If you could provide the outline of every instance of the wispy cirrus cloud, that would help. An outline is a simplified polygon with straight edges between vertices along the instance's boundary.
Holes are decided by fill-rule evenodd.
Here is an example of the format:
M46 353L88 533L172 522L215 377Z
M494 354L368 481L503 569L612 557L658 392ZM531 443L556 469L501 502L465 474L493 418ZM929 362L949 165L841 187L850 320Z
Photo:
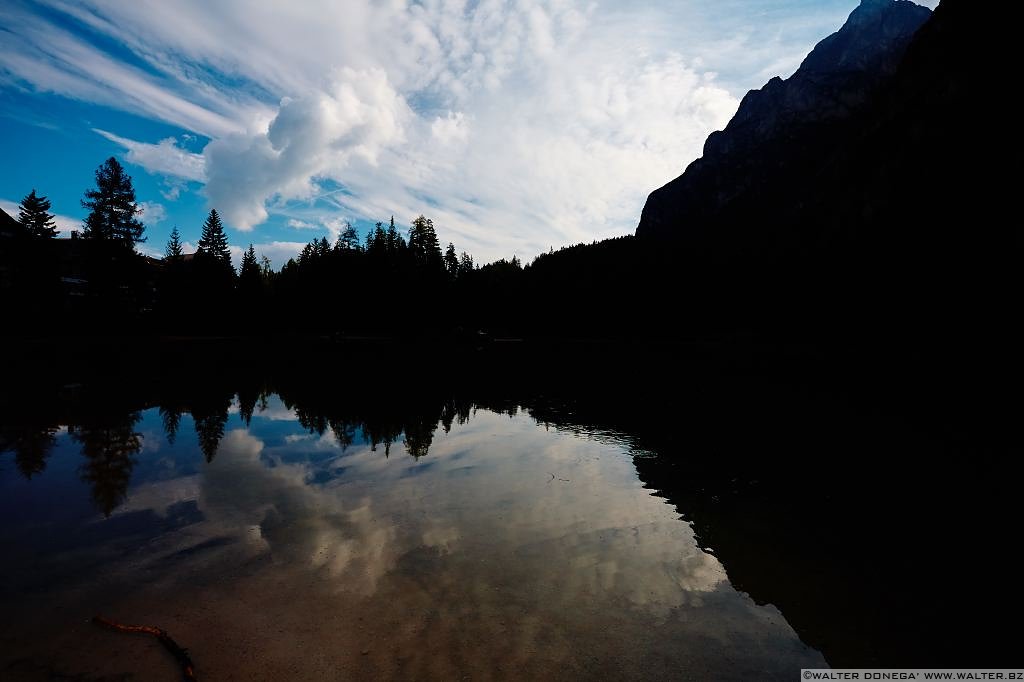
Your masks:
M15 1L0 8L0 19L7 30L0 51L0 60L6 80L28 84L35 89L65 95L73 98L107 105L178 125L210 136L227 134L243 127L239 120L255 114L256 102L239 102L215 93L185 87L178 81L124 62L93 44L83 36L34 11L32 5ZM74 10L73 5L54 2L55 10Z

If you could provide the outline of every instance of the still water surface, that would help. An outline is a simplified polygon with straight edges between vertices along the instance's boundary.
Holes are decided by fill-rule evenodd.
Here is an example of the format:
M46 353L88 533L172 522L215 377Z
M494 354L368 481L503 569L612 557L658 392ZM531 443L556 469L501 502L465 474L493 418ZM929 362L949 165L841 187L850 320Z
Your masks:
M734 589L717 557L698 548L692 529L672 506L643 486L634 467L635 448L624 434L555 427L514 408L503 413L466 406L443 419L381 436L364 425L312 423L271 393L249 412L233 400L226 423L150 409L118 416L95 414L90 427L58 427L44 463L0 456L0 578L4 607L0 622L0 670L4 679L180 679L173 661L153 640L99 630L86 622L93 614L164 627L191 653L202 679L682 679L725 678L792 679L797 668L826 666L821 654L802 643L778 609Z

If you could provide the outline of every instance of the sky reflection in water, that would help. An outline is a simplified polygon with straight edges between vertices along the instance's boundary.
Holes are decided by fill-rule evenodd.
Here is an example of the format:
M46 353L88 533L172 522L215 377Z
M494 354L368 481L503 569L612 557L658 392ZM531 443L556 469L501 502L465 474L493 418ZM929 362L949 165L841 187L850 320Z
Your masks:
M785 676L801 666L825 665L819 654L803 645L773 606L759 606L732 588L718 560L696 548L691 530L670 505L641 487L627 443L606 434L597 439L546 427L525 415L478 410L446 431L438 426L425 456L412 457L401 439L388 448L363 443L357 432L346 447L332 430L311 431L274 395L245 424L235 403L211 463L205 462L189 414L182 415L173 445L167 441L157 409L145 410L134 428L140 441L125 500L105 519L84 484L81 446L62 428L45 471L26 481L5 454L0 475L3 546L12 548L3 571L11 617L3 618L3 662L39 672L43 657L50 672L116 671L162 664L161 660L97 657L109 641L85 629L69 633L61 621L81 622L96 608L131 622L160 622L191 648L197 664L215 680L229 673L265 680L280 674L308 677L345 670L354 677L511 677L515 676L632 677L696 675L711 669Z

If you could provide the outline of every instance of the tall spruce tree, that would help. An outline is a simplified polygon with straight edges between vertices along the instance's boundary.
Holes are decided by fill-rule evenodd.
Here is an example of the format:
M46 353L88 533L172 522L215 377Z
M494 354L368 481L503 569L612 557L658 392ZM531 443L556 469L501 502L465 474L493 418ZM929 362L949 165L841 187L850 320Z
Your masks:
M460 277L472 273L475 268L473 257L466 252L462 252L459 263L458 273Z
M450 242L447 247L444 257L445 268L449 275L453 279L457 276L459 267L459 261L454 244Z
M441 249L432 220L420 215L413 222L409 234L408 247L418 262L430 266L443 266Z
M346 227L339 237L339 241L341 244L343 249L350 250L354 250L359 248L359 237L357 231L350 223L346 223Z
M241 287L258 287L261 280L261 273L260 266L257 260L253 245L250 244L248 250L243 254L239 276Z
M111 157L95 171L96 189L86 191L82 206L90 211L84 222L84 237L99 240L118 241L130 248L137 244L145 241L143 234L145 227L135 216L142 212L137 203L131 178L116 159Z
M34 187L29 194L25 196L20 204L18 222L23 225L30 236L37 238L54 238L57 233L53 214L49 213L52 203L44 196L38 196Z
M177 226L174 226L171 233L165 249L165 259L170 260L180 258L183 254L182 246L180 240L180 234Z
M386 232L387 250L391 253L395 253L402 250L406 247L405 241L395 226L394 216L391 216L390 222Z
M228 266L232 266L228 241L217 210L212 208L203 226L202 234L198 243L198 250L202 255L213 258Z

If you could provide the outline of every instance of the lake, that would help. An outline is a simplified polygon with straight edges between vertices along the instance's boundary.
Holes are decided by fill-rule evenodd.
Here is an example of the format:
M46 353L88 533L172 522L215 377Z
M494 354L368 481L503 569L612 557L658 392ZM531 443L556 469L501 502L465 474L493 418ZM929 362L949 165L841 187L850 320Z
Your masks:
M919 559L916 550L955 537L956 520L929 528L936 510L917 497L879 507L876 496L903 489L899 467L866 498L864 470L900 451L913 468L938 442L882 414L865 415L834 396L737 375L706 374L672 365L670 391L644 389L589 350L567 358L462 356L460 369L410 361L413 351L360 353L350 362L253 369L251 365L220 372L92 370L79 377L51 376L8 396L0 461L0 578L4 607L0 622L0 676L4 679L181 679L174 661L153 638L111 632L88 622L93 615L164 628L190 652L201 679L793 679L799 667L901 662L900 655L941 654L929 614L951 612L932 597L951 574ZM828 468L808 463L827 456Z

